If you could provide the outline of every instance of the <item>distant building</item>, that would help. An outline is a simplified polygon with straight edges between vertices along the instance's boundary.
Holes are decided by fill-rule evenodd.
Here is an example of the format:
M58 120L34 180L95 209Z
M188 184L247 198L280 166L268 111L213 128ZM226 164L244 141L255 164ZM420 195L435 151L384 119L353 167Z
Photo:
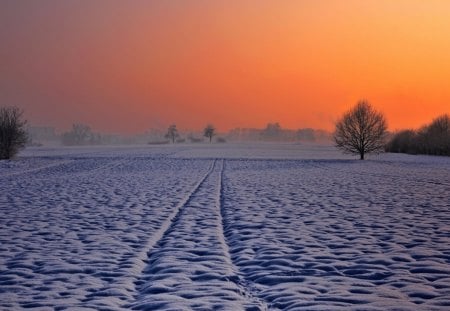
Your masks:
M331 135L329 132L322 130L318 130L310 128L298 129L299 130L285 129L281 128L278 123L269 123L264 129L246 128L237 128L230 130L226 136L227 139L231 141L252 141L293 142L297 141L304 142L326 142L331 140Z

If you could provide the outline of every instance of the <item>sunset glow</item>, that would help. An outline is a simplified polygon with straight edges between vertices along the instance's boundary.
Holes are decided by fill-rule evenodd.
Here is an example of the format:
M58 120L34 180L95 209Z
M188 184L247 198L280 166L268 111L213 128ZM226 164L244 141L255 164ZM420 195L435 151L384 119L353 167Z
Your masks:
M2 1L0 5L0 104L23 107L30 123L66 129L74 122L84 122L101 131L135 133L175 123L181 128L198 129L210 122L222 131L237 127L264 127L267 122L278 122L285 128L313 127L332 130L336 118L363 97L386 114L390 130L419 127L440 114L450 113L450 1L440 0L286 1L42 1Z

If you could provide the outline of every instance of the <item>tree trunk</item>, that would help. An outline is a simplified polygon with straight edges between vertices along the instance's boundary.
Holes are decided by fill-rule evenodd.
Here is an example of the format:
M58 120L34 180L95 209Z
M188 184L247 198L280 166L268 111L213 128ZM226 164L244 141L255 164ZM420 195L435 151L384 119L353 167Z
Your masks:
M364 160L364 152L360 152L360 160Z

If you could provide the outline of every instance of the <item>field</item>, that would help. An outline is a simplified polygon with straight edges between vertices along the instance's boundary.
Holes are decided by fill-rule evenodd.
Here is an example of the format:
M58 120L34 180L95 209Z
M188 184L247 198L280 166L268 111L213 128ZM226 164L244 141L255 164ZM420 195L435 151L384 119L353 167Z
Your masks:
M0 309L75 310L450 310L450 158L385 154L362 161L337 153L332 147L291 144L193 145L122 147L28 148L16 161L0 161Z

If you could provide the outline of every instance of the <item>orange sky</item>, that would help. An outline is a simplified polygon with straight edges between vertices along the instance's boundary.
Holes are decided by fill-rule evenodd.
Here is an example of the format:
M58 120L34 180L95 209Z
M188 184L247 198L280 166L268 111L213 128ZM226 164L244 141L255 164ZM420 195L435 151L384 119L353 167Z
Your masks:
M360 98L365 98L386 114L391 129L420 126L438 115L450 112L450 0L328 0L294 1L280 0L180 1L56 0L0 1L0 105L16 105L24 108L31 124L51 125L66 130L73 122L83 122L100 131L135 133L154 127L165 127L172 122L185 129L200 129L210 121L221 131L237 127L263 127L269 122L278 122L285 128L315 127L332 130L334 121Z

